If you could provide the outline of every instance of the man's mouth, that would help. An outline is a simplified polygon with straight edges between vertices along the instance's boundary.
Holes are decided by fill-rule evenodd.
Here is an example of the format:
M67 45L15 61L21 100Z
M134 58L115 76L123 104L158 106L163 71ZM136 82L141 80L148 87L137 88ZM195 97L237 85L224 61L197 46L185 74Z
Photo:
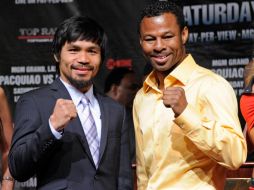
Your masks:
M169 57L169 55L154 55L153 57L152 55L152 59L157 63L160 64L164 64L166 61L167 63L167 61Z
M72 65L71 68L75 70L82 71L92 71L94 67L90 65Z

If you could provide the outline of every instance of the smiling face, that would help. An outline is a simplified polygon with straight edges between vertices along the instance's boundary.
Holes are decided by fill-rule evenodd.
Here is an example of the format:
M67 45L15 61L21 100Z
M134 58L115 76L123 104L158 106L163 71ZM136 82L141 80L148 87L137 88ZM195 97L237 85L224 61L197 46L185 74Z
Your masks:
M62 48L60 53L59 60L55 57L59 63L59 67L61 79L77 88L78 89L83 92L87 91L90 87L92 83L92 79L95 77L98 72L100 66L101 60L101 49L98 44L89 41L83 40L78 40L71 43L66 42Z
M188 31L187 26L181 31L176 19L175 15L167 12L162 14L158 16L150 17L144 17L140 24L140 43L145 55L151 60L151 63L155 70L155 72L161 74L159 75L167 76L186 56L184 44L185 44L188 38Z

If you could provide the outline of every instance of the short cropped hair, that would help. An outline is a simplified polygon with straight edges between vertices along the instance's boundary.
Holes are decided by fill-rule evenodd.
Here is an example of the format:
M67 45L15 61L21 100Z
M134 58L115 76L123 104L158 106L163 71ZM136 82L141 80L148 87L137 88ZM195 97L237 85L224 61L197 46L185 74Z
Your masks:
M77 41L78 40L84 40L89 41L95 43L99 45L101 49L101 56L102 62L103 62L105 55L105 49L107 38L105 33L103 29L97 22L90 18L86 16L74 16L67 19L60 24L57 29L55 33L53 41L52 50L53 54L59 58L61 50L65 43L68 42L68 43Z
M140 35L140 25L144 17L154 17L159 16L165 13L170 13L174 15L175 15L176 19L181 31L183 30L183 29L186 25L184 17L182 8L178 5L171 1L158 1L151 3L144 7L141 13L139 21L138 32Z
M116 68L115 68L110 72L106 78L105 83L104 89L104 93L106 93L110 91L112 85L120 85L120 84L122 80L125 76L126 75L130 73L134 73L134 71L129 69L130 68L122 67L118 67Z

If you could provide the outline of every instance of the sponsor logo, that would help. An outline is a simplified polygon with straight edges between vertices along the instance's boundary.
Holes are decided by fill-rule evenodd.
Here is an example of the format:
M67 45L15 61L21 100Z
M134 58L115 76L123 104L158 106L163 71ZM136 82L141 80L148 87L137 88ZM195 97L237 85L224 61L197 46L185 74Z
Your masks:
M109 59L107 60L106 65L107 69L111 70L116 67L126 67L131 69L132 67L132 60L130 59L123 59L115 60L111 58L112 59Z
M19 40L23 40L29 43L39 43L52 42L54 34L56 30L56 28L51 28L44 27L40 28L20 28L19 30L19 34L21 35L17 36L18 41Z

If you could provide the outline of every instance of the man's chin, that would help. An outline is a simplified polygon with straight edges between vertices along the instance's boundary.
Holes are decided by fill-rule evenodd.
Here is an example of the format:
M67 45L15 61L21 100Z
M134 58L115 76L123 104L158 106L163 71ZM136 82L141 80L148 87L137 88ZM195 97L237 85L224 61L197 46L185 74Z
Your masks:
M86 88L92 85L92 80L79 80L69 79L70 82L72 86L73 86L78 89L81 89Z

